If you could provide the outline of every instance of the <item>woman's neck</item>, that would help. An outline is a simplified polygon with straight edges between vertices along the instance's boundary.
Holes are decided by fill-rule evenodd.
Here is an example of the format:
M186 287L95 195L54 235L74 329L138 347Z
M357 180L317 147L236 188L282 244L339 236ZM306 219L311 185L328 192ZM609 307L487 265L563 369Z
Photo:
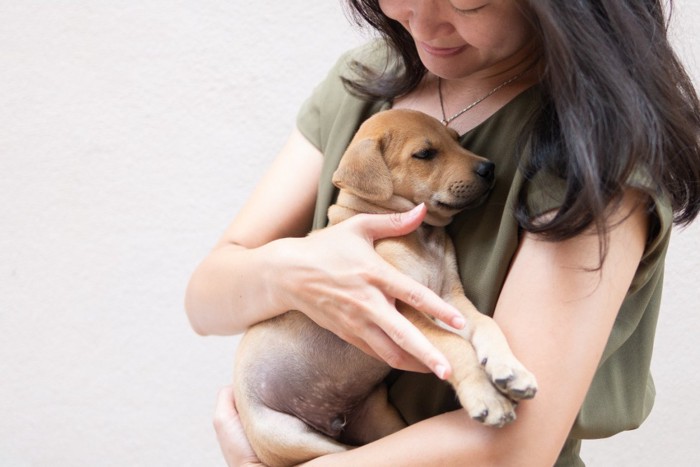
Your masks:
M457 79L440 79L432 73L427 73L420 85L407 94L396 99L393 104L393 108L407 108L422 111L440 120L449 119L474 103L478 103L449 122L448 126L462 134L474 128L486 120L518 95L538 82L541 73L538 59L531 56L526 59L480 71L466 77ZM494 89L498 90L489 95Z

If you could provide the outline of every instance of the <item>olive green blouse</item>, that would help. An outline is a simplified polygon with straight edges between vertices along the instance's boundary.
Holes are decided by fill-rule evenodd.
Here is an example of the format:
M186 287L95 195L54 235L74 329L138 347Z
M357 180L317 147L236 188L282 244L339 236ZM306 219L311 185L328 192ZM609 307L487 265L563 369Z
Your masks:
M667 200L658 194L654 199L653 228L643 257L617 318L599 367L557 465L583 465L578 455L581 439L601 438L638 427L650 413L655 393L649 369L663 281L664 259L671 231L672 213ZM526 183L533 214L541 213L557 207L558 200L551 192L551 180L526 182L518 169L521 148L519 137L530 114L540 104L540 90L535 86L521 93L484 122L461 137L464 147L496 163L496 185L488 200L479 207L459 214L447 228L456 246L459 268L467 295L481 312L492 315L510 263L518 245L520 229L512 213L519 190ZM364 100L348 93L340 77L353 78L350 62L355 61L374 67L397 66L388 59L387 48L378 41L346 53L304 104L298 116L297 125L302 134L325 154L315 213L314 228L323 228L327 222L326 212L338 192L331 183L331 177L352 137L362 122L374 113L391 107L390 102ZM409 424L459 407L451 389L432 375L396 372L389 379L391 400Z

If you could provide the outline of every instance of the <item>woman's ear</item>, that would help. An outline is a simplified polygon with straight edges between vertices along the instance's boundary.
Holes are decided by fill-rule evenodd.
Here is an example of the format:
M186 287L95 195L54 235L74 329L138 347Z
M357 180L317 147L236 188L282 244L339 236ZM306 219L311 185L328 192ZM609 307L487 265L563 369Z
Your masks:
M380 139L368 138L352 142L342 157L339 165L332 178L333 184L338 187L364 199L375 201L387 201L393 194L393 184L390 171L384 159Z

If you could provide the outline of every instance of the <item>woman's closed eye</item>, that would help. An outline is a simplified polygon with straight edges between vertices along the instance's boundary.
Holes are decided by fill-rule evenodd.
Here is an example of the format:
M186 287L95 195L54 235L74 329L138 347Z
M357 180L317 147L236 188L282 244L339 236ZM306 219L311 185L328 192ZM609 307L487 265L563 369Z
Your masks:
M450 0L450 4L455 11L459 13L464 15L468 15L476 13L488 5L482 1L484 0L477 1L471 0Z

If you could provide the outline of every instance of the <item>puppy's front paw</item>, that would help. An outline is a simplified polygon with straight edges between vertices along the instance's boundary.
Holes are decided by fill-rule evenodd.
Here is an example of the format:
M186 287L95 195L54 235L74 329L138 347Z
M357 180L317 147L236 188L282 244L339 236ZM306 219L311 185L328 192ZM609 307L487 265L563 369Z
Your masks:
M537 391L537 383L534 375L525 368L518 360L511 356L501 358L492 356L491 358L485 356L481 361L481 363L494 385L504 394L514 401L533 398Z
M493 320L483 321L474 332L471 341L480 363L496 387L504 394L514 401L533 398L537 391L537 384L535 376L523 366L513 354L502 332Z
M472 380L461 382L457 388L457 394L462 405L472 418L488 426L501 427L515 420L516 416L515 411L515 403L503 394L497 390L485 374L477 381Z

